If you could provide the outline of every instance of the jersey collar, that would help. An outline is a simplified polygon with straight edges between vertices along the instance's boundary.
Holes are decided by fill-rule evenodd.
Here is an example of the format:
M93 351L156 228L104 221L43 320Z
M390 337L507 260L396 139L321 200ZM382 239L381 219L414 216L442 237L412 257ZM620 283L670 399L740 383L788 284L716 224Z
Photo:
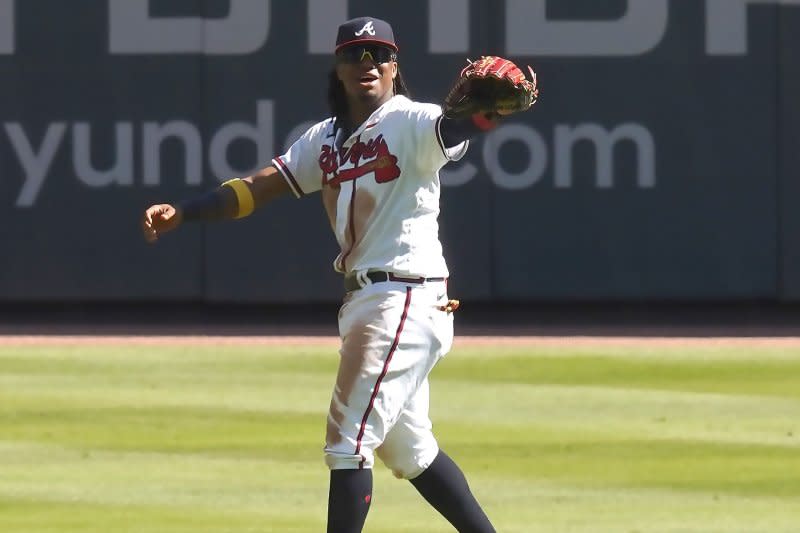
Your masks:
M346 139L344 139L342 144L339 143L342 130L337 131L335 142L337 146L347 147L351 144L366 131L378 124L387 114L398 107L406 97L399 95L395 95L378 108Z

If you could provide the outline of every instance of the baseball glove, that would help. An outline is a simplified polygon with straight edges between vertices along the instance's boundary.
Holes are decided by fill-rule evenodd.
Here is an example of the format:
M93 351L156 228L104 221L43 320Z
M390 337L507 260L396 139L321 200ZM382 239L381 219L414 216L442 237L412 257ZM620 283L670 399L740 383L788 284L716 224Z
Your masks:
M475 61L468 60L468 65L462 70L458 79L446 98L444 104L444 115L449 118L463 118L479 113L504 115L529 109L538 99L537 77L532 68L527 66L532 78L528 80L526 76L512 61L496 56L484 56Z

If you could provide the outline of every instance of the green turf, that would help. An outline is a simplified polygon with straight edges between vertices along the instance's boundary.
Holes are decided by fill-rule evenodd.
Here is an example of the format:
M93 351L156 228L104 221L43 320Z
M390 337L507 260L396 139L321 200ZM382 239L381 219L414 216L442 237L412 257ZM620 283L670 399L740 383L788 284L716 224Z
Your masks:
M500 533L604 532L788 533L800 530L800 349L735 348L576 348L457 348L434 370L432 396L435 430L443 447L460 463ZM93 533L323 532L328 475L321 456L326 411L337 360L336 350L316 347L0 347L0 533L70 532ZM371 533L453 531L405 482L396 480L381 466L376 470L374 502L365 530Z

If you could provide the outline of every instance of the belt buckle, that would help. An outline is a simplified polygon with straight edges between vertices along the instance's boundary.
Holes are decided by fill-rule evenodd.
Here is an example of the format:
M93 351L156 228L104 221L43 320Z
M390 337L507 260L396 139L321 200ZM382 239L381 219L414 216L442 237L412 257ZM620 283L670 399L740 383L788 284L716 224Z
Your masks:
M389 281L390 277L389 273L381 271L360 270L352 272L346 275L344 279L345 290L349 292L359 290L378 282ZM375 280L370 276L375 276L376 274L383 277Z
M359 288L363 288L373 283L369 276L368 277L369 271L367 270L363 270L355 272L355 281L359 284Z

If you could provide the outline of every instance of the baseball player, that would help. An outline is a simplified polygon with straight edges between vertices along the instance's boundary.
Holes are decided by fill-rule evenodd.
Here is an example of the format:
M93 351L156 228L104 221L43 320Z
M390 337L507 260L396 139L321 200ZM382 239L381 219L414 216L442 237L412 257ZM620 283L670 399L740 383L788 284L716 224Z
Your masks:
M148 207L141 220L145 238L151 242L186 221L242 218L286 192L300 198L318 191L341 249L332 266L343 275L346 294L339 315L340 363L329 409L324 454L330 473L328 533L354 533L362 531L372 497L372 467L377 455L398 478L407 479L459 532L484 533L496 531L471 493L461 469L438 447L429 417L429 373L453 342L453 312L458 303L447 296L448 272L438 235L440 185L438 171L449 161L463 157L471 138L495 125L497 116L528 109L537 98L535 73L530 81L511 61L489 56L468 64L445 100L444 107L411 101L397 62L398 47L389 23L375 18L362 16L339 26L328 95L332 116L311 127L284 154L274 158L270 165L250 177L229 180L213 191L176 205L161 204Z

